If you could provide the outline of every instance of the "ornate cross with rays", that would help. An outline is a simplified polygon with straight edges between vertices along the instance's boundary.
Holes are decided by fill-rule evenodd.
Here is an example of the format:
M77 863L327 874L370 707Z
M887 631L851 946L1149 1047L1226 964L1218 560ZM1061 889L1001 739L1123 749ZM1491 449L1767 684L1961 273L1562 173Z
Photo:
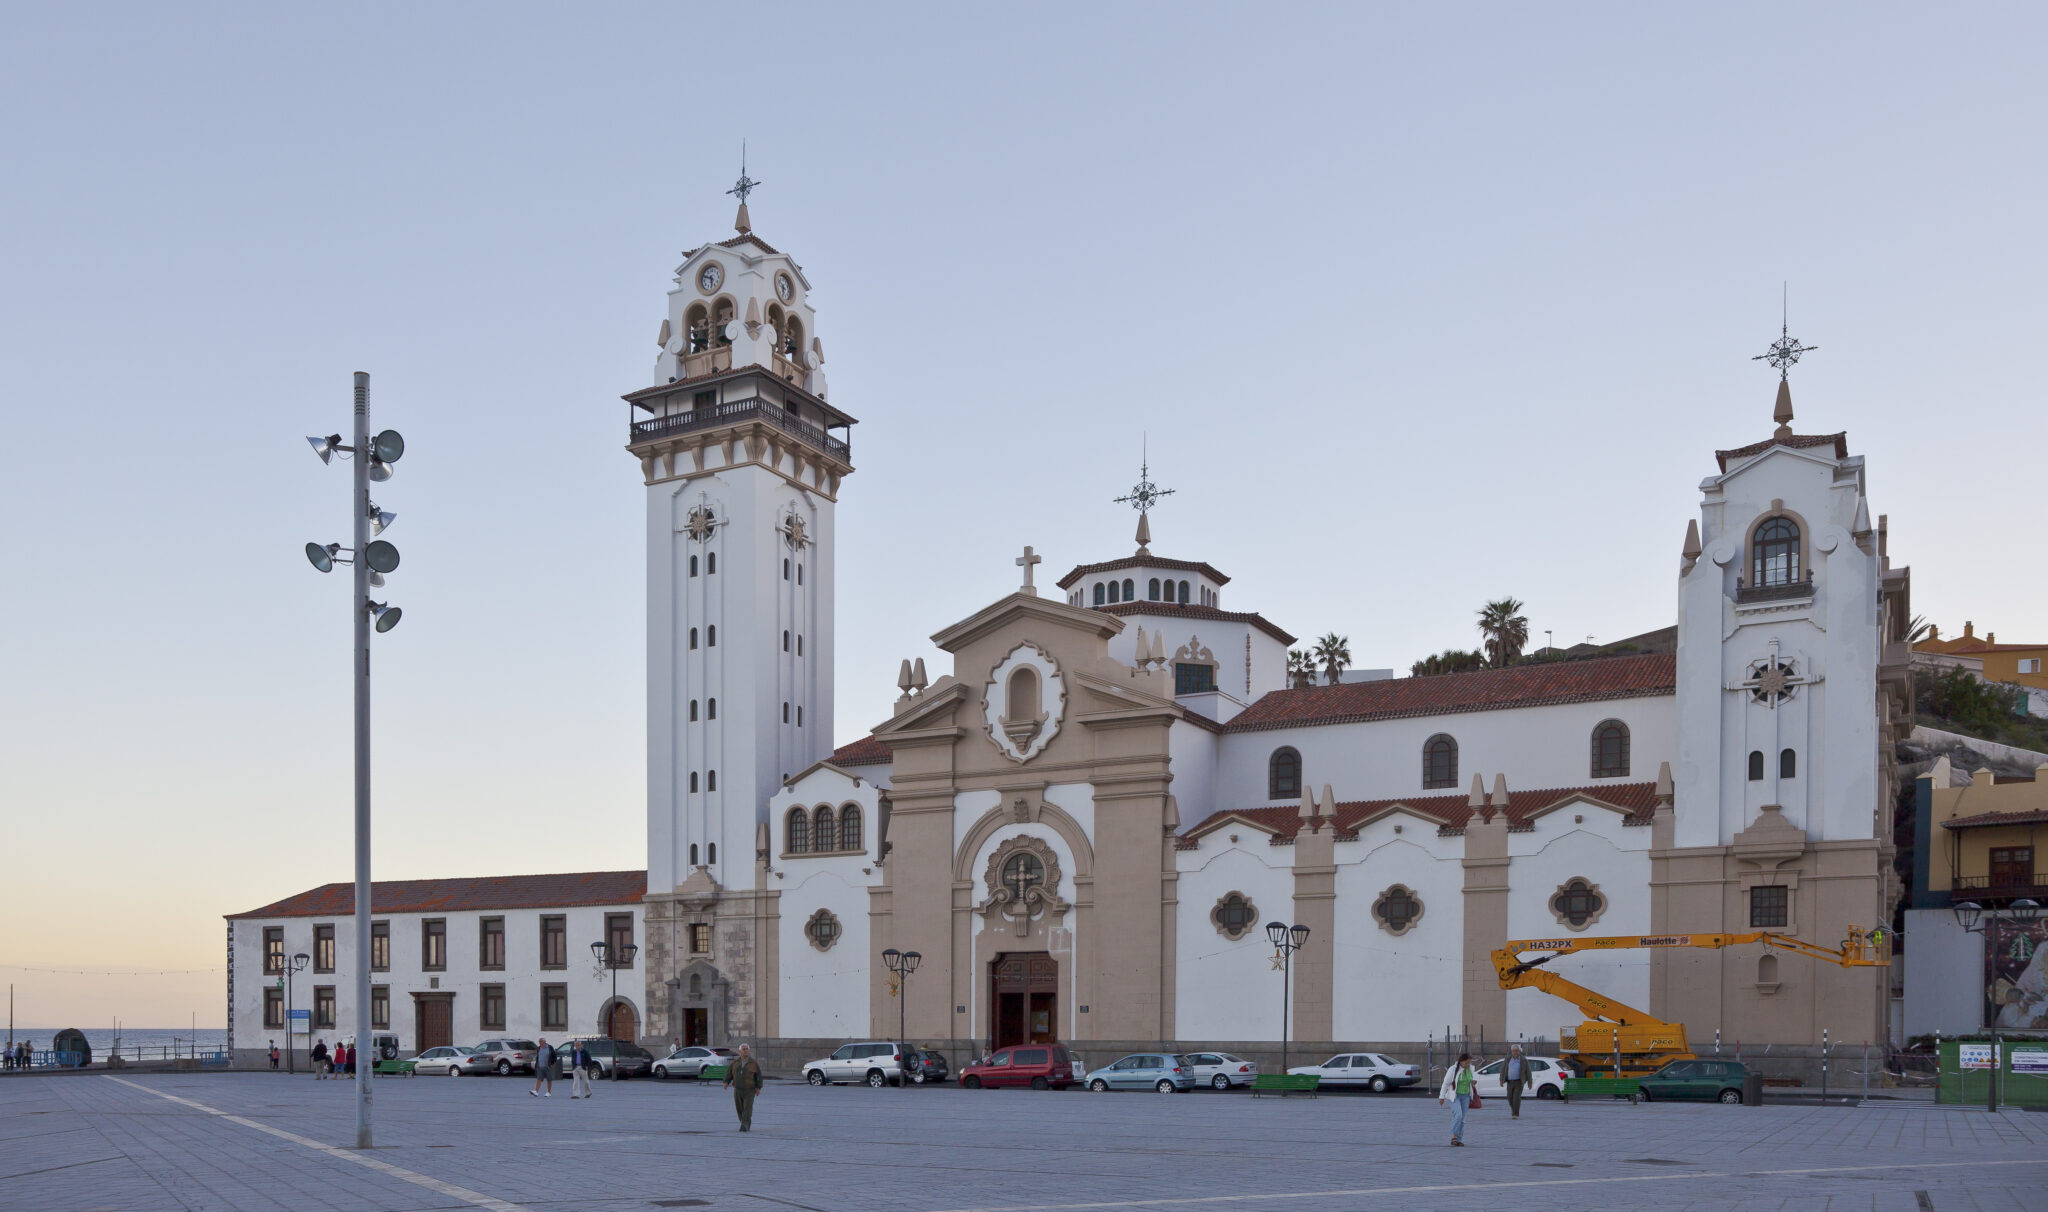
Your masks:
M1781 661L1777 641L1772 640L1766 657L1750 664L1747 679L1726 688L1730 691L1747 691L1755 701L1773 709L1794 695L1800 686L1814 684L1824 679L1801 674L1797 661Z
M1116 503L1129 503L1143 514L1147 513L1164 495L1172 495L1175 490L1158 488L1149 478L1149 468L1148 454L1141 456L1141 478L1129 494L1114 499Z
M1781 320L1781 338L1769 346L1765 354L1754 356L1751 360L1763 360L1781 372L1781 381L1788 378L1790 366L1797 363L1803 354L1815 351L1819 347L1803 345L1797 340L1789 337L1788 312Z
M746 171L746 144L743 140L742 172L735 186L726 192L730 195L737 197L742 205L745 204L748 194L763 183L749 178Z

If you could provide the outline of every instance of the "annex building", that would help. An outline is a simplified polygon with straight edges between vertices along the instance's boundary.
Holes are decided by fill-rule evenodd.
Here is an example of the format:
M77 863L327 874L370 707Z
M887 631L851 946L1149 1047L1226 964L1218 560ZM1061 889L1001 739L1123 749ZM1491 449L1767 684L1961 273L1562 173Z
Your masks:
M1698 515L1673 524L1675 589L1676 651L1524 664L1472 673L1295 687L1286 674L1291 633L1223 572L1228 552L1155 549L1145 514L1132 548L1095 554L1041 585L1036 552L987 554L986 569L1018 575L969 618L931 620L945 669L905 660L894 713L834 747L834 512L853 475L852 416L828 395L812 285L796 261L755 235L743 201L733 236L690 249L676 270L650 386L630 393L628 451L645 486L647 583L647 865L637 907L593 903L588 913L631 914L639 965L618 1000L569 1005L572 1031L632 1029L651 1042L758 1040L776 1057L824 1042L896 1034L963 1050L1050 1038L1103 1048L1163 1043L1256 1049L1281 1038L1279 979L1266 921L1311 928L1292 964L1291 1038L1305 1047L1467 1035L1550 1038L1585 1016L1546 993L1500 990L1488 954L1508 938L1776 929L1833 946L1853 928L1888 923L1898 894L1889 839L1894 737L1907 709L1909 570L1894 567L1846 433L1795 433L1789 384L1778 385L1774 423L1700 459ZM1886 1042L1890 1000L1883 969L1843 969L1753 949L1574 956L1571 979L1690 1027L1755 1042ZM904 991L881 961L889 948L923 957ZM236 919L252 941L277 924L261 910ZM544 1014L543 979L517 996ZM260 1009L257 993L235 991L243 1015Z

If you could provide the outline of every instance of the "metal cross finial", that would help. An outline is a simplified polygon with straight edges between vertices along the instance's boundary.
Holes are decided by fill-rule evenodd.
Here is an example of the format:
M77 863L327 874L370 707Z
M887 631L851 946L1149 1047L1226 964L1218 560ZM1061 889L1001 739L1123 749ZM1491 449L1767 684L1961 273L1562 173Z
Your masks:
M1819 347L1803 345L1797 340L1789 337L1788 312L1781 319L1781 338L1767 349L1766 354L1754 356L1751 360L1763 360L1781 371L1781 381L1788 378L1790 366L1797 363L1803 354L1814 351Z
M743 139L742 172L735 186L726 192L730 195L737 196L741 204L745 204L748 194L763 183L749 178L746 171L746 145Z
M1148 453L1141 457L1141 478L1129 494L1114 499L1116 503L1130 503L1143 514L1148 512L1163 496L1172 494L1175 490L1169 489L1159 489L1149 478Z

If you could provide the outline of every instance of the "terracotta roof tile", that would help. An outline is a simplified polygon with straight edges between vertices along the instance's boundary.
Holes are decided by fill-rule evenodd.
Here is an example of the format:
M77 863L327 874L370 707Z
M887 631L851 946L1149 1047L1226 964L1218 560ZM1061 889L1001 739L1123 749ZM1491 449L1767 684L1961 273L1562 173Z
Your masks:
M1798 449L1813 448L1832 445L1836 459L1847 459L1846 431L1827 435L1794 435L1784 438L1774 438L1730 450L1717 451L1716 456L1720 469L1725 473L1731 461L1738 461L1761 453L1777 445Z
M1562 661L1426 677L1414 677L1269 692L1226 725L1226 732L1239 732L1675 694L1675 653L1651 653Z
M1248 623L1286 645L1291 645L1297 638L1255 612L1235 612L1202 605L1143 601L1134 601L1106 605L1090 608L1117 616L1153 614L1175 616L1189 619L1227 621Z
M1942 822L1943 827L1951 830L2012 825L2030 825L2048 823L2048 809L2016 812L1987 812L1968 817L1956 818ZM2001 785L2006 781L2001 779Z
M1527 824L1548 808L1575 799L1591 799L1626 811L1629 824L1647 824L1655 807L1655 786L1654 782L1609 784L1575 788L1509 791L1508 823L1511 829ZM1472 815L1466 792L1338 803L1334 816L1340 840L1353 837L1362 822L1396 806L1437 821L1442 828L1461 829L1468 824ZM1205 818L1189 832L1197 832L1220 818L1235 816L1261 824L1291 840L1302 826L1298 805L1218 811Z
M1229 578L1205 562L1194 562L1154 556L1150 554L1097 563L1077 566L1057 582L1058 588L1067 589L1082 577L1095 573L1144 567L1197 572L1207 577L1219 586L1228 583Z
M841 766L854 766L891 763L893 751L887 743L871 735L836 748L829 760L834 764Z
M564 907L631 904L643 900L648 877L645 870L624 871L525 875L374 882L371 896L373 913L457 912L477 910ZM325 916L344 916L354 913L354 883L330 883L245 913L226 915L229 919Z

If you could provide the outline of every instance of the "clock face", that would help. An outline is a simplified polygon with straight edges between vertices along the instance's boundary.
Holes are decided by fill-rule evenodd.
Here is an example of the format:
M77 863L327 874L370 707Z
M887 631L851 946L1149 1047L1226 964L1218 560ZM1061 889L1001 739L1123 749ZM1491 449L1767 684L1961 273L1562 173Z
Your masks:
M778 295L786 304L792 300L795 292L793 280L787 273L777 273L775 280L775 287Z
M723 279L723 271L721 266L715 262L706 264L700 271L698 278L698 283L701 291L708 294L718 289Z

